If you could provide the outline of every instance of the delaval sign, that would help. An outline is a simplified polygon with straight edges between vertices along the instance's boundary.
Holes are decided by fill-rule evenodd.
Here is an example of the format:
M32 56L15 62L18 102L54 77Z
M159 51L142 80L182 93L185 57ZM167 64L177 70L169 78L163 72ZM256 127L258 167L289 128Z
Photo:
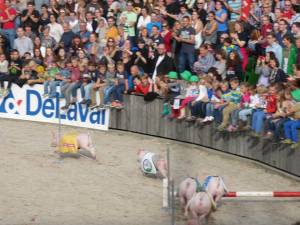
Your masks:
M98 111L91 111L84 105L78 104L70 106L69 111L63 111L59 109L64 105L64 100L57 98L50 99L50 98L42 98L43 86L39 85L36 85L32 88L26 85L21 89L17 85L13 85L11 93L5 98L0 98L0 118L7 118L53 123L59 123L59 117L63 125L67 125L104 130L108 130L109 122L109 109L102 109Z

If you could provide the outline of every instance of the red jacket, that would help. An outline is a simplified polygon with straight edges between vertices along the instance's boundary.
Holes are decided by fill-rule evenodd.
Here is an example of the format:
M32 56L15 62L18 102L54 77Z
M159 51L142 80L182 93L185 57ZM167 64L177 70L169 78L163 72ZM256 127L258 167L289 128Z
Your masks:
M150 86L150 84L146 85L148 86L143 86L141 82L140 84L137 85L135 89L135 91L137 94L141 94L145 95L149 92Z
M268 95L266 98L267 103L266 105L266 109L267 113L275 113L277 110L277 99L276 95Z

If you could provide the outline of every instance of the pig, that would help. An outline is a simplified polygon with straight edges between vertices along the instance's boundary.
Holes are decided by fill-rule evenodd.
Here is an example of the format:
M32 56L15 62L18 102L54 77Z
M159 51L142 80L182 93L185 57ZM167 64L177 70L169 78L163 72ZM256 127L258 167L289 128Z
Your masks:
M185 210L185 216L189 218L187 224L192 225L201 225L205 224L207 219L210 214L215 208L216 207L214 202L210 193L206 192L199 192L194 194L187 204Z
M140 168L142 171L144 175L151 175L157 177L167 178L168 174L167 163L167 161L159 155L151 152L146 151L142 149L141 149L139 150L138 151L138 161L140 164Z
M202 191L201 190L201 185L199 181L195 178L190 177L188 178L187 178L180 183L178 191L178 195L180 200L181 205L183 208L187 206L186 205L196 192Z
M85 151L92 156L91 157L91 158L96 159L96 151L94 146L93 146L91 138L89 134L85 133L79 133L78 135L77 133L76 139L79 151L79 155L85 155ZM60 141L57 134L56 133L52 131L52 141L51 145L52 147L56 147L59 145Z
M205 179L203 186L203 189L208 192L212 195L214 201L218 204L223 196L227 193L228 193L228 190L221 176L207 176Z

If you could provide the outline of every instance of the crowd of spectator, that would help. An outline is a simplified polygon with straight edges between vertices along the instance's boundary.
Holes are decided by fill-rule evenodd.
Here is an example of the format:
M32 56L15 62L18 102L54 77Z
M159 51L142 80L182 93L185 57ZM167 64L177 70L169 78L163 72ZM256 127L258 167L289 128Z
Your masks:
M0 0L0 22L1 26L0 45L0 95L3 99L9 95L12 83L21 87L25 85L44 84L44 98L64 98L66 103L61 109L68 110L71 105L77 103L77 94L79 89L82 99L79 103L93 109L100 107L123 108L123 94L143 94L147 102L159 96L164 98L164 110L161 115L175 119L206 124L216 121L218 125L218 130L231 132L243 130L251 130L251 136L275 140L298 147L298 134L297 130L300 126L300 77L300 3L296 0L149 0L118 1L112 0L36 0L32 2L25 0ZM100 105L96 102L100 97Z

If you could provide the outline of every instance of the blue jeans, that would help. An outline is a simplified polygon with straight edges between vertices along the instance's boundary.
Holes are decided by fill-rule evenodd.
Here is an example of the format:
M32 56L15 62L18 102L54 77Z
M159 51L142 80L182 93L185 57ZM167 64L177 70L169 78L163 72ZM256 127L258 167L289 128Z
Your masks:
M14 46L14 42L16 35L16 33L14 29L2 29L2 32L5 37L9 40L10 45L10 49L13 49L14 48L13 44Z
M49 93L49 89L50 83L52 81L44 81L44 94L48 94Z
M91 93L93 86L93 84L95 83L91 82L85 85L81 85L81 88L80 86L82 96L84 96L83 98L86 100L91 100Z
M222 106L216 109L214 109L214 115L215 121L217 124L222 123L223 117L223 109L227 106Z
M82 83L81 81L77 81L77 82L73 84L72 89L72 97L75 98L77 97L77 89L79 89L81 87ZM84 97L84 93L81 92L82 96L83 99Z
M248 118L249 115L250 117L251 113L252 115L253 109L243 109L239 111L239 116L238 114L239 119L245 122L247 122Z
M184 72L182 71L186 70L186 66L188 65L190 71L192 71L194 62L195 61L194 52L190 52L188 53L181 51L180 50L179 57L179 72Z
M238 123L239 113L240 110L238 109L231 112L231 125L236 126L237 126Z
M210 103L206 104L206 115L205 116L207 117L212 116L213 118L214 114L214 105L215 104Z
M275 140L278 140L283 138L284 136L282 131L283 129L283 125L287 120L286 118L276 119L275 120L271 118L267 120L268 124L268 130L272 132L274 135Z
M114 87L115 86L107 86L106 88L105 86L104 93L104 104L106 104L110 103L110 97L113 91Z
M285 138L292 140L292 141L297 143L298 141L298 128L300 128L300 120L290 120L284 123L284 130Z
M53 80L55 81L51 81L50 84L50 90L49 97L55 97L56 95L56 87L59 86L60 86L60 91L62 87L65 83L65 81ZM61 92L61 97L63 97L62 93Z
M116 100L120 102L123 102L123 94L125 90L125 84L123 83L124 84L120 84L114 87L113 92L114 100Z
M252 117L252 121L251 128L257 133L263 132L262 131L265 117L266 119L266 114L263 110L259 110L255 112L254 112Z

